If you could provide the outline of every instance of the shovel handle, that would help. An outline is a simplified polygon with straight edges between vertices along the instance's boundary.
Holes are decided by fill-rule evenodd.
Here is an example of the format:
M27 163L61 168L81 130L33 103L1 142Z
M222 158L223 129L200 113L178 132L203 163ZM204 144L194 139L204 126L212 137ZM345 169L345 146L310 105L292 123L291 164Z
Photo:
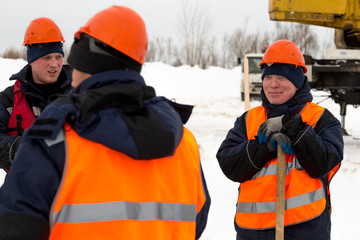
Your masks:
M283 240L284 238L284 222L285 200L285 180L286 162L286 158L285 154L280 145L278 145L277 150L277 188L276 209L276 231L275 239L278 240Z

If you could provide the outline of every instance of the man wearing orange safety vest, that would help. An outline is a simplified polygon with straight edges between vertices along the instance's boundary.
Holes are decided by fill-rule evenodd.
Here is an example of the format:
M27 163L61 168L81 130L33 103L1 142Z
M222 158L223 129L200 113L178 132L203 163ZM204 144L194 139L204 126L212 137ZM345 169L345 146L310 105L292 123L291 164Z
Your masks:
M295 43L287 40L280 40L275 42L267 49L261 62L263 86L261 93L262 105L249 110L237 119L234 126L228 133L218 151L217 156L221 169L228 178L240 183L239 194L236 208L235 227L237 234L237 240L268 240L275 239L277 182L277 143L281 146L286 155L284 238L290 240L329 240L331 224L330 217L331 209L329 185L331 179L338 169L343 156L343 142L341 124L327 109L311 102L312 98L306 76L307 70L303 56Z
M64 38L59 28L52 19L41 17L32 20L26 30L23 43L27 50L27 58L28 64L21 70L18 73L11 75L10 80L15 80L15 84L0 92L0 168L4 169L8 171L13 161L23 133L33 122L43 109L51 102L60 96L67 95L71 89L71 68L67 65L63 65L63 59L64 55L63 46Z
M177 104L156 95L154 89L146 84L140 73L146 55L148 42L146 29L143 20L135 11L123 6L112 6L97 13L82 27L75 34L75 38L68 61L73 68L73 92L68 96L57 100L46 108L42 114L25 133L11 170L0 192L0 239L117 239L190 240L199 239L206 225L210 203L210 199L200 161L197 144L191 132L183 125L191 114L192 106Z

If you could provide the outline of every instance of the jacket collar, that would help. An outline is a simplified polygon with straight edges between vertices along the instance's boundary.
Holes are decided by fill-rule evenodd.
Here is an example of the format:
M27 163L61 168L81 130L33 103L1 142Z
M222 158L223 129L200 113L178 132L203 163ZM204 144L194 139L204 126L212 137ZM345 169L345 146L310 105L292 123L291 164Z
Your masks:
M86 79L81 83L74 89L73 89L72 93L76 93L78 94L83 92L89 89L97 88L101 87L105 85L108 85L116 83L130 83L134 82L139 83L142 85L145 85L145 82L142 76L138 73L134 71L120 70L111 70L113 71L108 71L95 74L90 77Z

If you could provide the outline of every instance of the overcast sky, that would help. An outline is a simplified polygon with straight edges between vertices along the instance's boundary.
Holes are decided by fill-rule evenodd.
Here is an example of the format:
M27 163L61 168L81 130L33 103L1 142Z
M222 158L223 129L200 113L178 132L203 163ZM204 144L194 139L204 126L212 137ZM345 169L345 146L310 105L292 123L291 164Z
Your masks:
M178 36L181 10L181 4L182 0L76 0L62 0L58 1L42 0L1 0L0 17L0 55L7 48L13 47L19 49L21 48L25 31L29 23L34 19L40 17L48 17L54 20L60 28L66 41L66 47L70 47L73 40L73 34L91 17L99 11L113 5L123 5L131 8L140 14L144 20L146 24L150 41L156 37L175 38ZM268 0L253 0L249 1L241 0L199 0L208 10L208 14L212 17L213 21L211 34L217 37L218 41L221 41L224 33L232 34L236 28L241 28L247 20L247 30L255 32L267 31L274 28L275 23L269 20L268 9ZM189 0L190 4L198 0Z

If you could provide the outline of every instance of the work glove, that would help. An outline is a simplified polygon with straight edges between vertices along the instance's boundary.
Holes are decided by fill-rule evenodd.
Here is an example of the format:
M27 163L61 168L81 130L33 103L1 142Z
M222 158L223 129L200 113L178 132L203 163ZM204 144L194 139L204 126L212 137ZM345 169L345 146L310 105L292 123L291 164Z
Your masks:
M285 120L289 119L283 115L282 116L274 117L275 118L270 118L266 121L260 125L260 127L258 131L258 141L260 144L265 143L267 143L270 137L273 133L280 132L284 123L284 119Z
M295 116L284 123L283 122L283 127L281 131L283 133L289 137L289 138L294 140L299 133L303 132L308 125L302 121L302 118L300 114L295 115Z
M0 144L0 168L7 169L9 169L11 166L14 160L15 154L20 144L21 138L19 135L11 144L10 146L8 145L6 145Z
M266 144L270 152L273 152L277 150L277 145L279 144L284 152L284 153L292 155L296 153L295 152L291 142L290 138L285 135L286 134L280 133L279 132L277 133L272 134L269 140Z

